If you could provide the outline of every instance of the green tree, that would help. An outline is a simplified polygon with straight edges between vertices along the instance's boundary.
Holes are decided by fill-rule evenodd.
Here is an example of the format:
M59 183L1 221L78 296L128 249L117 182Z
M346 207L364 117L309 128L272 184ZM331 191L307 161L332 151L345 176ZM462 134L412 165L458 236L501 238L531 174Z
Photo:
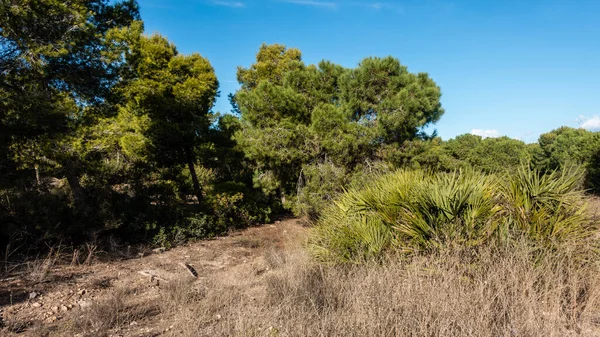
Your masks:
M600 177L597 162L598 153L600 153L600 133L567 127L562 127L541 135L538 141L539 145L533 151L533 160L535 165L539 168L547 171L572 165L581 165L587 168L586 186L597 193L600 187Z
M322 173L329 176L335 171L336 180L343 181L353 180L345 176L362 170L364 166L381 159L382 149L388 146L399 146L407 140L425 138L424 127L436 122L443 113L439 99L441 94L438 86L424 73L412 74L394 58L367 58L354 69L347 69L324 60L317 65L305 65L298 50L279 45L262 45L254 63L248 68L238 68L238 80L242 87L231 99L234 104L234 110L240 112L241 130L235 136L248 157L256 164L255 183L266 192L285 198L297 196L299 180L306 186L324 186L329 184L305 183L304 178L320 179L318 170L327 170ZM329 196L331 191L319 191L316 195Z
M540 136L538 141L539 147L537 151L534 155L538 165L550 169L555 169L566 164L583 164L589 161L595 152L599 149L600 143L600 133L593 132L582 129L578 129L567 127L561 127Z
M76 0L68 1L46 0L1 0L0 5L0 135L0 176L10 178L3 180L4 192L12 195L14 201L23 200L46 193L41 185L45 177L67 178L75 208L81 216L89 210L88 196L80 180L87 174L87 168L98 164L98 158L92 149L86 146L86 132L101 118L112 113L113 87L122 80L127 42L122 39L126 31L141 29L137 2L130 0L117 2L105 0ZM11 218L13 222L27 222L25 215L40 213L32 199L18 213L14 208L17 203L6 203L10 214L20 214ZM63 219L57 222L62 224L84 219L74 220ZM39 219L35 219L26 226L35 226ZM46 226L54 220L45 219Z
M390 150L389 158L396 166L405 167L425 168L436 171L453 171L461 168L472 167L489 173L496 172L508 172L513 173L524 163L531 162L531 151L529 146L521 141L507 137L491 138L482 139L479 135L464 134L444 142L440 138L406 141L401 148Z
M510 138L505 136L497 138L487 138L483 139L479 136L468 134L464 134L452 139L445 143L444 147L447 153L454 158L478 169L488 172L513 172L523 164L530 161L530 152L526 144L519 140Z
M441 93L440 89L426 73L412 74L393 57L379 58L370 57L363 60L358 67L347 72L342 79L342 95L344 108L351 112L353 121L376 124L378 130L375 138L381 138L381 143L395 143L399 144L406 140L413 139L423 133L423 128L438 121L444 112L441 106L440 99Z
M122 118L136 121L132 126L144 125L137 130L133 129L124 135L120 142L129 153L144 157L162 167L178 167L182 164L186 164L191 175L195 194L200 202L203 200L202 190L195 167L198 160L198 148L208 141L210 125L213 121L212 108L218 93L218 83L214 70L208 60L196 53L188 56L179 54L174 45L162 36L156 34L148 37L142 36L131 54L130 62L133 66L136 78L123 89L127 101L122 110Z
M487 138L482 140L479 146L475 147L468 159L472 166L483 170L487 172L507 172L514 173L524 164L530 162L531 158L527 145L522 141L504 136L496 138Z

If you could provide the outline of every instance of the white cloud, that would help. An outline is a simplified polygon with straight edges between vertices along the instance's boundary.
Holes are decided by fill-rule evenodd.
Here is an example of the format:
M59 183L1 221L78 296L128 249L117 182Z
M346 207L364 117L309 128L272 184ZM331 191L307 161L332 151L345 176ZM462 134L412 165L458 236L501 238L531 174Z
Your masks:
M600 131L600 116L596 115L590 118L582 115L580 115L577 119L578 124L579 122L579 127L585 129L593 131Z
M213 1L212 3L213 5L230 7L235 8L240 8L245 7L244 3L237 1Z
M358 1L356 2L343 2L335 0L328 1L314 0L277 0L278 2L309 6L325 8L332 9L336 9L341 7L350 6L355 6L368 8L376 11L385 10L393 10L399 13L403 13L404 12L402 7L396 4L385 2Z
M499 131L498 131L494 129L487 130L479 129L472 129L470 133L474 135L477 135L482 137L483 138L495 138L500 137L502 136Z
M400 6L388 3L376 2L357 2L353 4L357 6L367 7L376 10L380 10L384 9L391 10L395 10L399 12L403 12L403 10Z
M281 0L279 1L283 2L300 5L314 6L317 7L332 8L332 9L337 7L336 3L332 2L326 2L310 0Z

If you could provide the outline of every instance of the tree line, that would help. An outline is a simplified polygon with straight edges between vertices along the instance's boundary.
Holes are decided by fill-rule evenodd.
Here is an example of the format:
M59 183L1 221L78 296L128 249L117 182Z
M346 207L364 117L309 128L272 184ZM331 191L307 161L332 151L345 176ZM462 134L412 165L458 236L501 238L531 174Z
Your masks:
M485 139L466 134L447 141L425 131L443 116L440 87L425 73L412 73L394 57L367 57L352 69L325 60L316 65L304 64L300 50L277 44L260 46L254 64L237 68L238 91L228 96L233 110L223 114L213 111L215 101L219 94L219 83L210 61L199 54L181 55L174 44L159 34L145 35L137 1L79 0L0 0L0 224L0 243L38 245L49 242L77 243L111 237L121 240L151 242L158 245L172 245L191 237L205 237L269 220L274 216L288 212L316 219L324 207L348 186L359 186L378 174L400 167L447 171L472 167L488 172L509 172L524 164L548 171L568 165L583 165L587 170L586 187L593 192L600 192L600 134L566 126L542 135L534 145L506 137Z

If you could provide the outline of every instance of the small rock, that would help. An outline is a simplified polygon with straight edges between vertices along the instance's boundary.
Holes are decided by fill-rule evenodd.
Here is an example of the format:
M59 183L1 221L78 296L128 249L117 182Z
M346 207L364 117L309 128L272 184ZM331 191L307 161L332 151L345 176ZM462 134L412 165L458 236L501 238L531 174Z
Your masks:
M59 308L58 306L55 306L51 307L52 312L58 312Z
M82 289L78 291L77 294L81 296L85 295L87 291L85 290L87 289Z
M32 305L33 307L38 308L42 306L42 304L38 302L34 302Z
M33 291L34 292L29 293L29 298L30 300L36 298L39 294L37 292Z
M274 225L270 225L270 228L276 228L276 226Z
M68 311L69 309L67 306L63 305L60 307L60 309L63 313L64 312Z
M128 325L133 326L137 325L137 322L135 321L133 321Z
M219 314L217 314L216 316L215 314L215 319L218 320L219 320L223 317Z
M78 301L78 304L80 308L86 308L91 306L92 305L90 301Z
M156 248L152 250L154 252L152 253L158 254L162 253L166 251L166 248L164 247L158 247L160 248Z

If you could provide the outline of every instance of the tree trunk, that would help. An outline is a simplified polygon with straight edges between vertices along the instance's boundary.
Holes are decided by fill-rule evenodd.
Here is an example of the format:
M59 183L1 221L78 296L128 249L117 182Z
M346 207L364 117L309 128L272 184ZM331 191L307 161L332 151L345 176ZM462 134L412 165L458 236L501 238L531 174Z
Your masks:
M74 204L76 211L81 211L84 209L85 201L85 192L81 185L80 186L80 181L78 175L73 172L67 172L66 177L70 187L72 194Z
M35 169L36 181L38 188L41 184L39 172L39 167L36 163L34 167Z
M186 149L186 154L188 166L191 176L193 184L194 191L197 197L198 201L198 203L202 203L203 198L202 194L202 190L195 170L194 159L191 153L191 149Z

